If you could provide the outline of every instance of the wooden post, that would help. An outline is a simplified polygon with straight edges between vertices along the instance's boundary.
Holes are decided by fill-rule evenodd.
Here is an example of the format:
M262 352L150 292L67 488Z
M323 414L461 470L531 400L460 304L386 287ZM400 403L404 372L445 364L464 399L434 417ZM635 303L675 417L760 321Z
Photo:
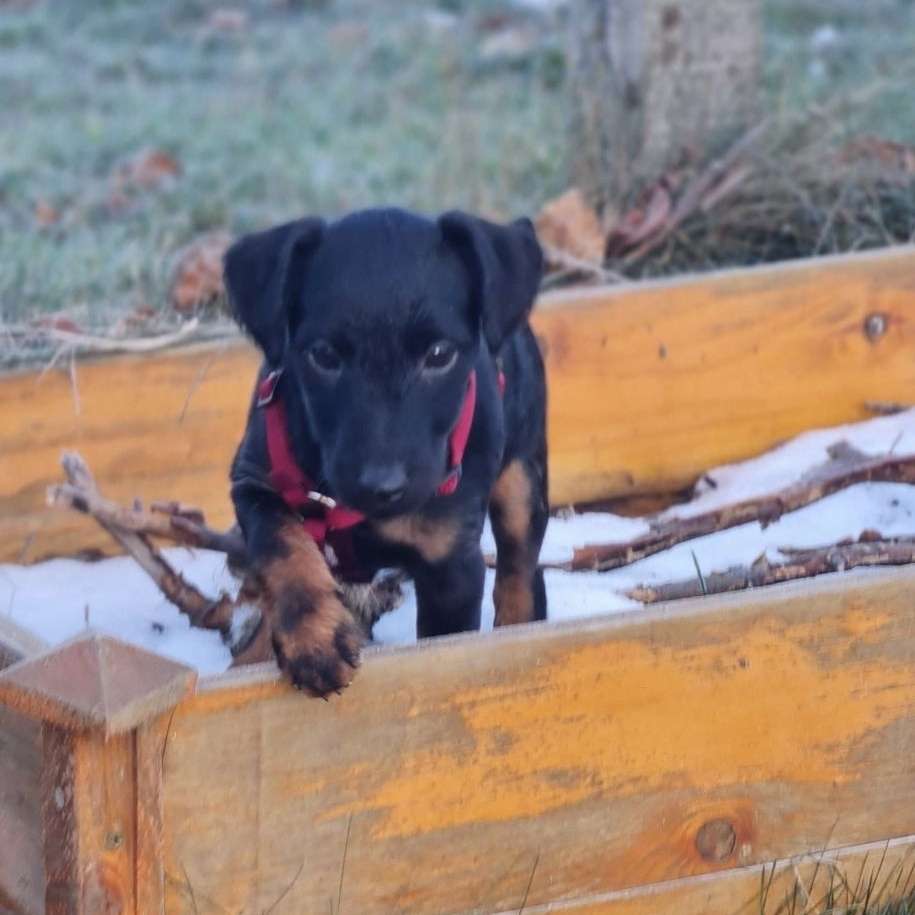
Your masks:
M41 792L46 883L45 915L151 915L164 912L164 873L162 865L161 764L170 711L195 688L196 674L192 669L105 636L89 633L39 656L28 658L0 673L0 703L41 722L43 749Z

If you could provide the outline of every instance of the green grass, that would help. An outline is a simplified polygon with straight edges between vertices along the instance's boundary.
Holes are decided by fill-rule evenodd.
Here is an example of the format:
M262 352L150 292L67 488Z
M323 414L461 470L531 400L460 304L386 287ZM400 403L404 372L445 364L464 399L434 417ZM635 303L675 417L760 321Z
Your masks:
M94 314L142 302L161 303L171 253L199 232L217 227L241 231L310 211L332 214L366 205L393 203L428 210L457 205L504 215L527 210L563 188L563 107L556 55L547 48L517 64L482 59L473 15L445 27L428 22L428 3L339 0L325 9L249 2L250 26L237 35L206 32L207 4L172 0L154 3L65 0L37 4L31 11L0 13L0 109L6 125L0 137L0 307L7 322L47 309L86 306ZM162 147L180 159L185 172L173 188L143 196L129 213L111 214L105 205L110 170L122 158L146 146ZM38 200L47 200L64 214L64 227L38 230L32 217Z
M105 327L117 314L141 304L164 307L170 264L176 250L204 230L239 232L311 211L331 215L360 206L393 203L432 212L456 205L501 217L533 211L567 185L563 37L560 22L520 11L507 0L298 0L235 0L249 15L249 25L238 33L208 30L208 16L224 0L40 0L26 10L4 7L0 19L0 323L21 321L42 312L68 308L87 326ZM772 108L792 109L879 82L866 104L845 111L849 132L865 130L903 141L915 141L915 93L902 72L915 57L915 5L909 0L767 0L766 83ZM127 211L112 212L106 203L113 166L142 147L164 147L180 160L184 173L172 187L137 195ZM516 57L486 55L487 17L509 15L539 35L532 49ZM821 55L811 51L810 36L826 22L839 29L840 43ZM39 201L48 202L63 215L60 224L41 230L33 217Z

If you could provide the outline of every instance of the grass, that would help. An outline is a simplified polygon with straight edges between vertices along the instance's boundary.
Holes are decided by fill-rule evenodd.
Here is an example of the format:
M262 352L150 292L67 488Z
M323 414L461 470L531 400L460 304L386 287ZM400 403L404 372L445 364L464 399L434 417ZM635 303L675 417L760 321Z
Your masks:
M457 205L500 217L534 211L567 185L562 17L513 6L510 0L234 0L248 17L241 29L214 29L211 16L223 0L39 0L23 9L14 5L0 8L0 217L0 322L17 322L64 308L88 328L107 328L118 315L145 305L165 310L168 276L176 251L201 232L219 229L240 232L310 211L332 215L358 206L393 203L431 212ZM903 142L915 142L915 93L911 92L915 6L912 0L766 0L766 86L772 111L793 112L877 84L865 103L841 108L836 130L850 134L870 132ZM183 168L178 180L158 190L133 194L127 207L109 207L112 169L145 146L173 153ZM495 25L505 20L535 36L515 54L488 49ZM34 216L41 203L61 214L59 223L41 228ZM824 26L835 30L824 43Z
M883 853L870 861L865 857L853 878L846 874L841 858L824 857L803 862L800 868L782 869L781 874L794 877L785 884L778 876L778 865L763 871L760 890L754 907L759 915L915 915L915 864L905 856L890 866L887 862L889 843Z
M475 17L455 17L422 3L354 0L279 8L266 1L245 4L250 23L238 33L214 32L206 26L213 4L168 0L159 3L65 0L36 4L26 11L0 13L0 108L9 127L0 134L0 305L7 322L61 306L103 313L147 302L161 304L172 253L199 232L221 227L238 232L310 211L332 214L365 205L392 203L429 210L458 205L498 214L526 210L562 188L563 107L556 60L548 49L519 63L482 59ZM115 163L144 147L165 148L181 162L184 173L172 187L141 196L127 212L110 213L105 203ZM44 200L64 215L62 227L36 228L34 210Z

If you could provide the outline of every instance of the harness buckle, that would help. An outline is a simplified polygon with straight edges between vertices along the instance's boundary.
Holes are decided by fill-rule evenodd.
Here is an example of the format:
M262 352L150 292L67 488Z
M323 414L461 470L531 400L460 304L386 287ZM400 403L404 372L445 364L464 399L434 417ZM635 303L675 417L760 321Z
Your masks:
M277 369L269 373L263 380L258 387L258 395L256 403L257 408L261 408L270 404L274 397L276 388L282 373L282 369Z
M319 492L313 490L307 492L307 497L308 499L321 505L328 510L334 510L337 506L336 500Z

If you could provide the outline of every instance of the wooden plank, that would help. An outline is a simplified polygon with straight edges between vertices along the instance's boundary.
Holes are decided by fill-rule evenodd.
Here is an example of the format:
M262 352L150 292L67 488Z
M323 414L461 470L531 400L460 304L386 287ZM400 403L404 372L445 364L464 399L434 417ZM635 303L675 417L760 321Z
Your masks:
M96 915L103 912L136 913L135 859L136 823L134 733L129 733L107 738L100 732L74 732L45 722L43 727L44 757L42 783L45 862L46 866L45 911L48 915Z
M41 725L0 705L0 850L0 911L24 912L30 915L44 915L44 870L43 866L40 779L42 760ZM32 654L37 654L46 649L45 643L10 620L0 617L0 670Z
M249 347L236 342L187 348L149 357L119 357L80 364L77 372L80 404L77 414L68 374L16 374L0 381L0 413L5 417L0 432L0 561L31 561L49 555L71 554L76 549L100 548L113 552L113 544L95 523L71 513L50 512L45 505L46 487L62 478L58 460L63 450L76 449L84 455L107 496L122 501L176 497L204 507L213 525L226 526L233 520L228 497L228 469L234 447L240 437L257 361Z
M712 466L753 456L804 430L866 418L865 401L882 399L912 403L915 386L915 248L901 248L870 254L817 260L654 283L568 294L544 301L537 325L546 342L550 375L550 460L557 473L555 497L559 502L683 487ZM864 330L869 316L879 316L885 331L872 340Z
M915 294L915 248L905 247L867 254L544 296L534 321L546 354L550 385L549 429L552 497L554 504L682 488L710 466L750 456L808 428L861 419L867 399L910 402L915 381L913 301ZM147 357L122 357L82 364L78 371L80 411L77 415L68 373L18 374L0 380L0 561L26 561L89 547L113 548L102 531L80 517L48 512L44 506L45 487L59 480L58 458L64 448L81 449L106 493L117 500L175 498L201 506L215 526L230 524L227 476L231 456L242 429L257 359L247 346L237 343L193 347ZM870 315L879 315L886 330L872 340L864 330Z
M30 915L44 915L44 877L40 777L43 761L40 724L0 705L0 851L0 912L10 911Z
M435 641L407 650L370 652L352 688L328 704L304 700L264 669L217 678L176 709L166 748L164 793L167 912L264 911L282 896L287 911L373 913L501 912L519 909L530 878L529 907L602 894L783 858L827 845L856 845L915 833L915 568L839 576L667 606L570 626L543 625Z
M913 868L915 864L915 837L907 836L886 841L825 851L792 859L666 882L591 898L524 908L526 915L561 913L569 915L656 915L661 912L682 915L784 915L789 912L805 913L844 912L865 898L868 887L872 887L869 911L876 911L880 905L900 901L913 891ZM517 915L516 909L502 915Z

